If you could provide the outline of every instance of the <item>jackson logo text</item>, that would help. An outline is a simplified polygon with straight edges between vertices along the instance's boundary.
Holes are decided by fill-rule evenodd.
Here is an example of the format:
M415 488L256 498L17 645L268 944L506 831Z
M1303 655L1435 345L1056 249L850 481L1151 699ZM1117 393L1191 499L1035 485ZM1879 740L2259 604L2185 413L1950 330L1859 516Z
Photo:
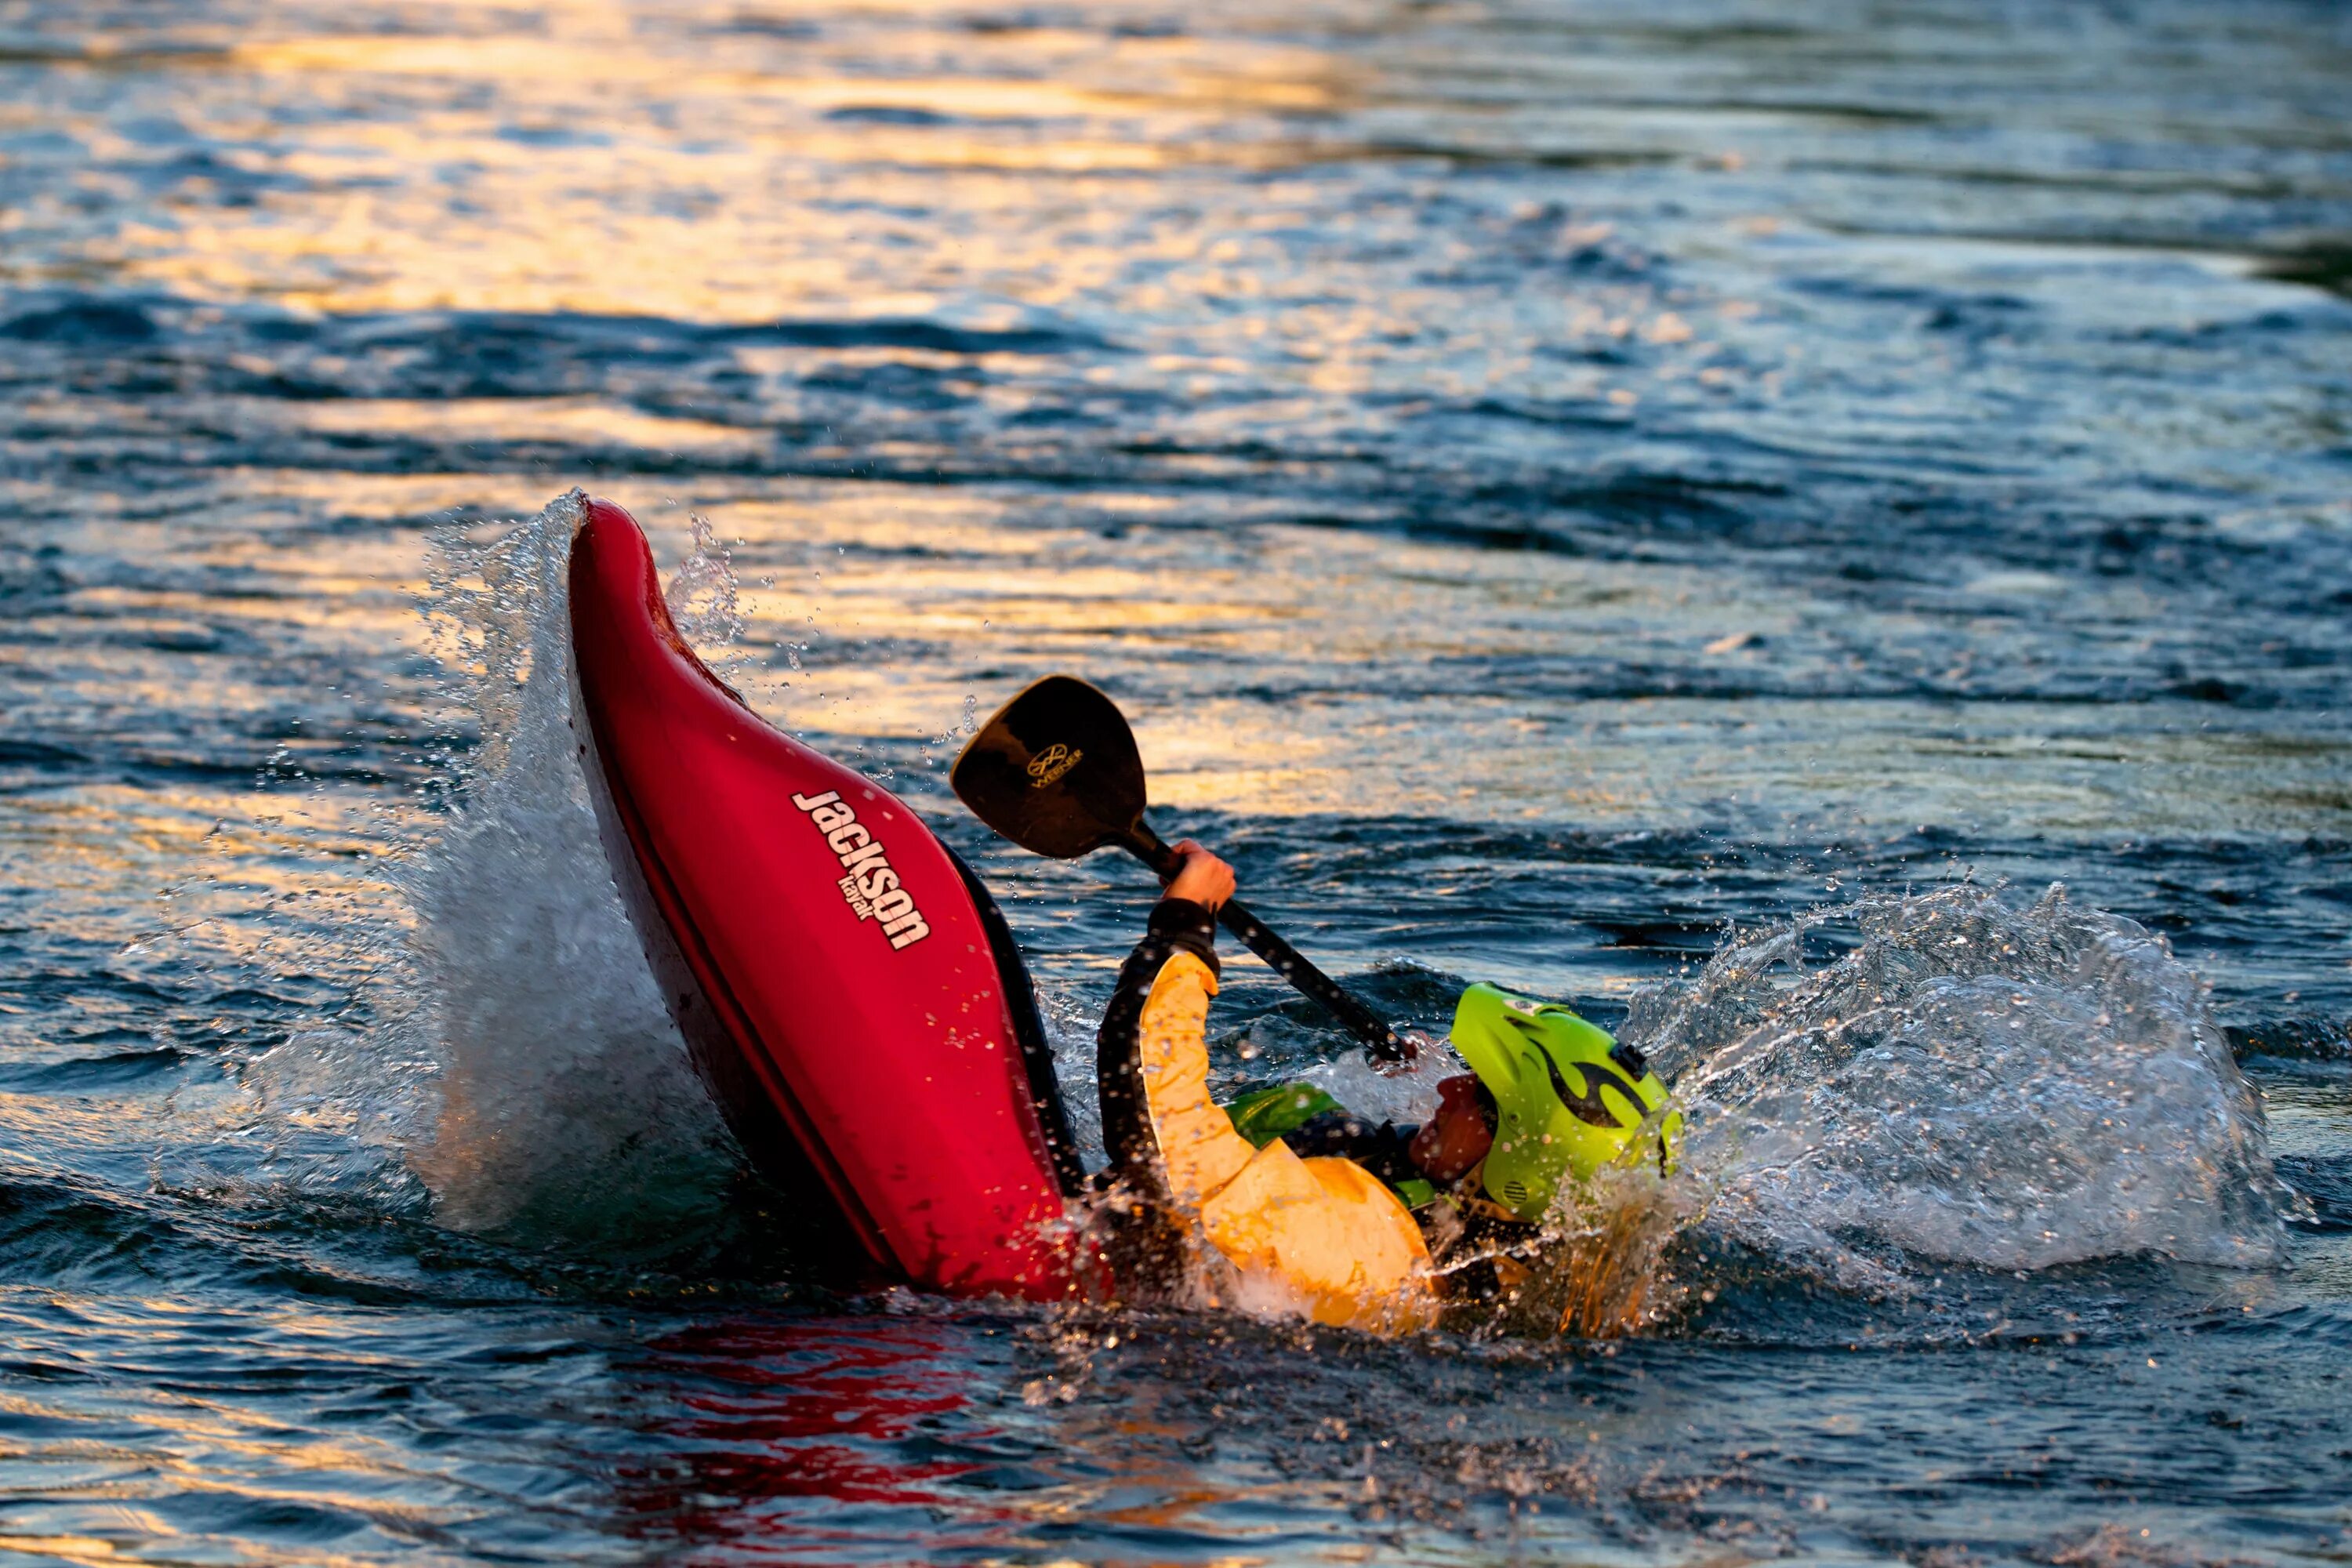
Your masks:
M876 920L895 950L903 950L930 934L928 924L889 863L884 844L858 821L855 811L834 791L816 795L793 795L793 802L825 837L826 845L847 873L836 884L858 920Z

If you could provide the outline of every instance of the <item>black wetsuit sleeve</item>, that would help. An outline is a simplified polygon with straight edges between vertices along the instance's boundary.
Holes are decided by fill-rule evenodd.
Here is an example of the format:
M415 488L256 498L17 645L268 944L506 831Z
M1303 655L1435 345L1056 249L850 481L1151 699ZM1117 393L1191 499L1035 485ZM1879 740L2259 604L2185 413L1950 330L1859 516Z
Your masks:
M1417 1123L1402 1126L1385 1121L1375 1127L1361 1118L1343 1110L1325 1110L1282 1135L1282 1141L1299 1157L1333 1156L1350 1160L1392 1188L1408 1180L1426 1179L1426 1174L1410 1158L1410 1144L1421 1127Z
M1163 966L1181 951L1202 960L1214 975L1219 968L1213 946L1215 925L1212 910L1196 901L1165 898L1151 911L1146 933L1123 965L1097 1037L1097 1080L1104 1139L1114 1173L1153 1192L1160 1185L1160 1164L1140 1069L1139 1026L1144 1006Z

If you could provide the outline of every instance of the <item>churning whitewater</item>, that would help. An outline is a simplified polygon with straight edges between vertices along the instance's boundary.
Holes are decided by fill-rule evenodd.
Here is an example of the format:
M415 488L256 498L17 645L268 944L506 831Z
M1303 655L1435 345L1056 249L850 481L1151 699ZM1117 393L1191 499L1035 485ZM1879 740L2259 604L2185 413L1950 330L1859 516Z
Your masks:
M1654 986L1635 998L1623 1032L1669 1074L1691 1130L1672 1180L1627 1180L1603 1205L1570 1193L1554 1218L1560 1270L1633 1270L1574 1323L1591 1330L1659 1323L1704 1278L1675 1279L1674 1234L1715 1235L1853 1288L1920 1289L1948 1265L2011 1271L2144 1255L2256 1269L2276 1266L2298 1201L2272 1171L2260 1108L2212 1018L2204 985L2155 937L2126 920L2074 907L2057 888L2035 900L1965 883L1811 910L1769 929L1734 933L1695 977ZM384 866L404 913L364 937L383 951L376 984L396 1023L363 1046L324 1028L300 1034L249 1071L286 1134L338 1102L338 1130L391 1130L396 1160L427 1188L436 1221L533 1246L639 1245L719 1223L740 1163L663 1009L603 860L571 731L564 561L581 502L575 493L512 525L443 531L422 616L459 727L478 738L439 763L448 810ZM1316 1045L1337 1058L1303 1073L1364 1113L1407 1122L1427 1112L1436 1079L1462 1068L1441 1048L1408 1075L1376 1075L1332 1036ZM681 627L715 658L741 626L735 580L709 522L694 518L696 542L667 591ZM1065 1085L1091 1098L1084 996L1048 994ZM1243 1025L1223 1072L1238 1084L1258 1054ZM1104 1159L1094 1118L1080 1119L1089 1163ZM1505 1320L1516 1332L1559 1321L1520 1313Z

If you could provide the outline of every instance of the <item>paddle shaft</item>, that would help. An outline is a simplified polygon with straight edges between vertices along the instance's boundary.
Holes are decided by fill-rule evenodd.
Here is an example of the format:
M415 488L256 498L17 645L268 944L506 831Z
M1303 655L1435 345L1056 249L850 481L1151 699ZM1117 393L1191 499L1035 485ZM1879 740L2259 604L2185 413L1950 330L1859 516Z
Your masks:
M1360 1042L1373 1059L1393 1063L1411 1059L1408 1044L1367 1006L1277 935L1236 900L1227 900L1216 911L1220 922L1295 988L1321 1005ZM1182 864L1182 858L1146 825L1140 822L1121 844L1165 881L1172 878Z

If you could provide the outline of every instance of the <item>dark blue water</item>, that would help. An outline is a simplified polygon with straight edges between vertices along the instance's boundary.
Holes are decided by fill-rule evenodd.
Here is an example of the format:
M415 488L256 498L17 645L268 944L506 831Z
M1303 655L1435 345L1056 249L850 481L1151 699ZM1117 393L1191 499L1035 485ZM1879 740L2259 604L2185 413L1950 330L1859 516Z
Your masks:
M0 6L0 1546L24 1561L1589 1562L2296 1563L2352 1553L2352 23L2334 5L1793 4L66 5ZM962 819L940 778L972 715L1055 668L1101 680L1137 719L1161 822L1227 849L1255 907L1405 1019L1440 1028L1465 978L1574 998L1674 1066L1695 1121L1691 1170L1651 1203L1640 1331L1603 1343L1504 1326L1394 1344L1226 1315L1049 1313L822 1296L684 1067L604 878L562 730L559 494L581 484L644 516L698 637L760 708L906 792L1006 895L1084 1095L1090 1028L1150 895L1121 866L1033 861ZM1261 971L1236 963L1217 1017L1222 1083L1304 1069L1339 1044ZM1420 1092L1337 1068L1357 1099Z

